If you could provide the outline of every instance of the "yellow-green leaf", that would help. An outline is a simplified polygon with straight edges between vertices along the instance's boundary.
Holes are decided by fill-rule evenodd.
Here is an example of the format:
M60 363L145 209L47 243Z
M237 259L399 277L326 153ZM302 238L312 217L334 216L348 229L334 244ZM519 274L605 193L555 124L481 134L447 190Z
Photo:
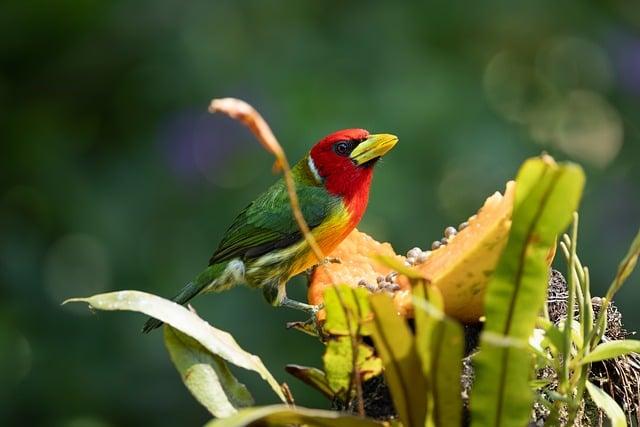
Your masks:
M326 397L332 399L334 396L334 391L329 387L328 381L324 372L317 368L297 365L293 364L290 364L285 367L286 371L321 393Z
M250 425L254 426L273 427L280 427L295 425L305 425L317 427L384 427L389 425L388 423L380 422L371 419L348 415L333 411L309 409L300 407L290 408L284 405L269 406L250 408L241 410L235 415L227 418L209 421L205 427L242 427Z
M381 255L375 255L373 258L382 264L396 271L397 272L406 276L410 279L417 280L426 280L425 276L421 272L414 268L408 266L402 263L398 258L389 256Z
M451 319L447 318L441 310L422 298L420 298L421 292L419 287L414 287L414 312L416 324L416 336L417 350L422 363L422 367L428 389L428 403L427 426L446 427L455 427L461 425L462 405L460 380L464 347L464 335L461 325Z
M237 413L237 408L245 407L253 405L253 400L247 388L235 378L222 358L211 353L198 342L168 325L164 325L164 332L165 344L172 360L184 383L196 399L216 417L226 417Z
M383 362L384 368L384 374L390 389L395 408L404 426L409 427L425 426L425 422L427 406L427 388L423 377L421 361L416 351L415 340L404 319L397 314L394 303L387 295L377 294L370 297L371 308L374 314L372 322L372 335L375 346Z
M599 344L596 348L581 360L582 364L590 363L603 360L610 359L626 355L630 353L640 353L640 340L617 340L615 341L611 341Z
M119 310L139 312L158 319L189 336L197 341L210 352L239 367L256 372L267 382L282 401L287 401L278 383L263 364L259 357L251 354L242 349L230 334L214 327L199 317L195 313L180 305L160 297L139 291L120 291L91 296L86 298L73 298L64 302L85 302L95 309L111 311Z
M611 421L612 427L626 427L627 425L625 415L623 411L614 399L602 389L587 380L586 387L593 401L600 409L604 411L607 416Z
M583 172L579 166L569 163L557 165L549 156L527 160L519 171L516 182L516 192L509 240L488 286L485 302L486 323L481 339L480 351L475 359L476 377L471 398L472 426L498 426L525 425L529 418L533 397L528 384L531 372L531 354L527 350L526 341L533 331L538 314L545 300L549 271L546 258L558 234L566 228L578 206L585 180Z
M607 293L607 296L609 300L613 298L614 294L618 291L627 278L631 275L636 266L638 258L640 255L640 230L636 235L626 255L619 265L615 278L610 288Z
M332 286L327 288L324 294L324 300L326 315L326 321L324 325L325 331L333 335L354 335L358 332L360 336L370 334L364 321L371 316L371 311L369 306L367 290L360 288L353 288L347 285Z
M334 394L343 394L347 392L351 383L354 365L353 360L351 338L347 336L342 336L331 339L327 342L325 352L323 356L323 363L325 368L327 383Z

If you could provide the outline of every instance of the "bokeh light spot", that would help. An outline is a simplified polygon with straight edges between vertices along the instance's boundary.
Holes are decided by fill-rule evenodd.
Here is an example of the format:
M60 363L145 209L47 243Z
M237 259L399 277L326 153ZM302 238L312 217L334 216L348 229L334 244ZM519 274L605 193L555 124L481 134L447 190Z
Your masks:
M486 67L483 78L483 88L488 101L495 110L509 120L524 124L528 121L529 113L540 100L547 96L548 89L537 76L532 67L512 53L504 51L497 54L491 59Z
M596 93L585 91L574 91L568 97L560 113L557 130L556 141L559 147L568 154L579 160L584 161L601 168L607 166L617 155L623 143L623 126L617 111L602 97Z
M611 87L613 80L612 64L603 48L585 39L574 37L566 37L554 40L548 48L540 50L537 60L537 69L541 76L546 79L557 88L570 90L579 88L605 91Z

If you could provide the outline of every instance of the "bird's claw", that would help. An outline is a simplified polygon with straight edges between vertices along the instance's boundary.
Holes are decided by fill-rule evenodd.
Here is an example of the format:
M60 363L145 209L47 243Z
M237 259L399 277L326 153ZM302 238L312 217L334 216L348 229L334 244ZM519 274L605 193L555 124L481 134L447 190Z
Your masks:
M302 321L288 322L286 325L287 329L295 329L310 335L318 337L322 339L324 333L320 324L318 321L318 314L321 309L325 306L323 304L312 306L307 312L310 316L308 320Z

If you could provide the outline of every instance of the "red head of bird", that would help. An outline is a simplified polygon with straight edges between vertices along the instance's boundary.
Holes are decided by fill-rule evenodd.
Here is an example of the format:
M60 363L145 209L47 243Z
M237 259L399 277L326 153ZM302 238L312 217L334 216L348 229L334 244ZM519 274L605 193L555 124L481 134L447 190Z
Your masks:
M333 195L341 197L351 214L353 222L357 223L366 209L373 169L378 160L394 147L398 140L396 136L388 134L371 134L365 129L346 129L332 133L321 140L311 149L308 159L310 169L323 183L327 191Z

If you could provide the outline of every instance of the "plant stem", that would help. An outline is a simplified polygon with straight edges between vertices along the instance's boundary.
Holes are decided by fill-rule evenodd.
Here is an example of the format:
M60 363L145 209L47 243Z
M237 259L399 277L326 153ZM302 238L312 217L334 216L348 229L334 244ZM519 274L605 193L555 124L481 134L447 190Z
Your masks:
M579 403L575 401L571 388L571 374L570 370L572 345L573 322L576 288L577 272L575 266L577 238L578 220L578 215L574 211L571 235L571 240L569 262L568 264L569 268L567 308L565 323L564 336L563 361L561 381L559 391L564 394L568 400L567 405L567 416L568 420L567 425L572 426L576 416Z

